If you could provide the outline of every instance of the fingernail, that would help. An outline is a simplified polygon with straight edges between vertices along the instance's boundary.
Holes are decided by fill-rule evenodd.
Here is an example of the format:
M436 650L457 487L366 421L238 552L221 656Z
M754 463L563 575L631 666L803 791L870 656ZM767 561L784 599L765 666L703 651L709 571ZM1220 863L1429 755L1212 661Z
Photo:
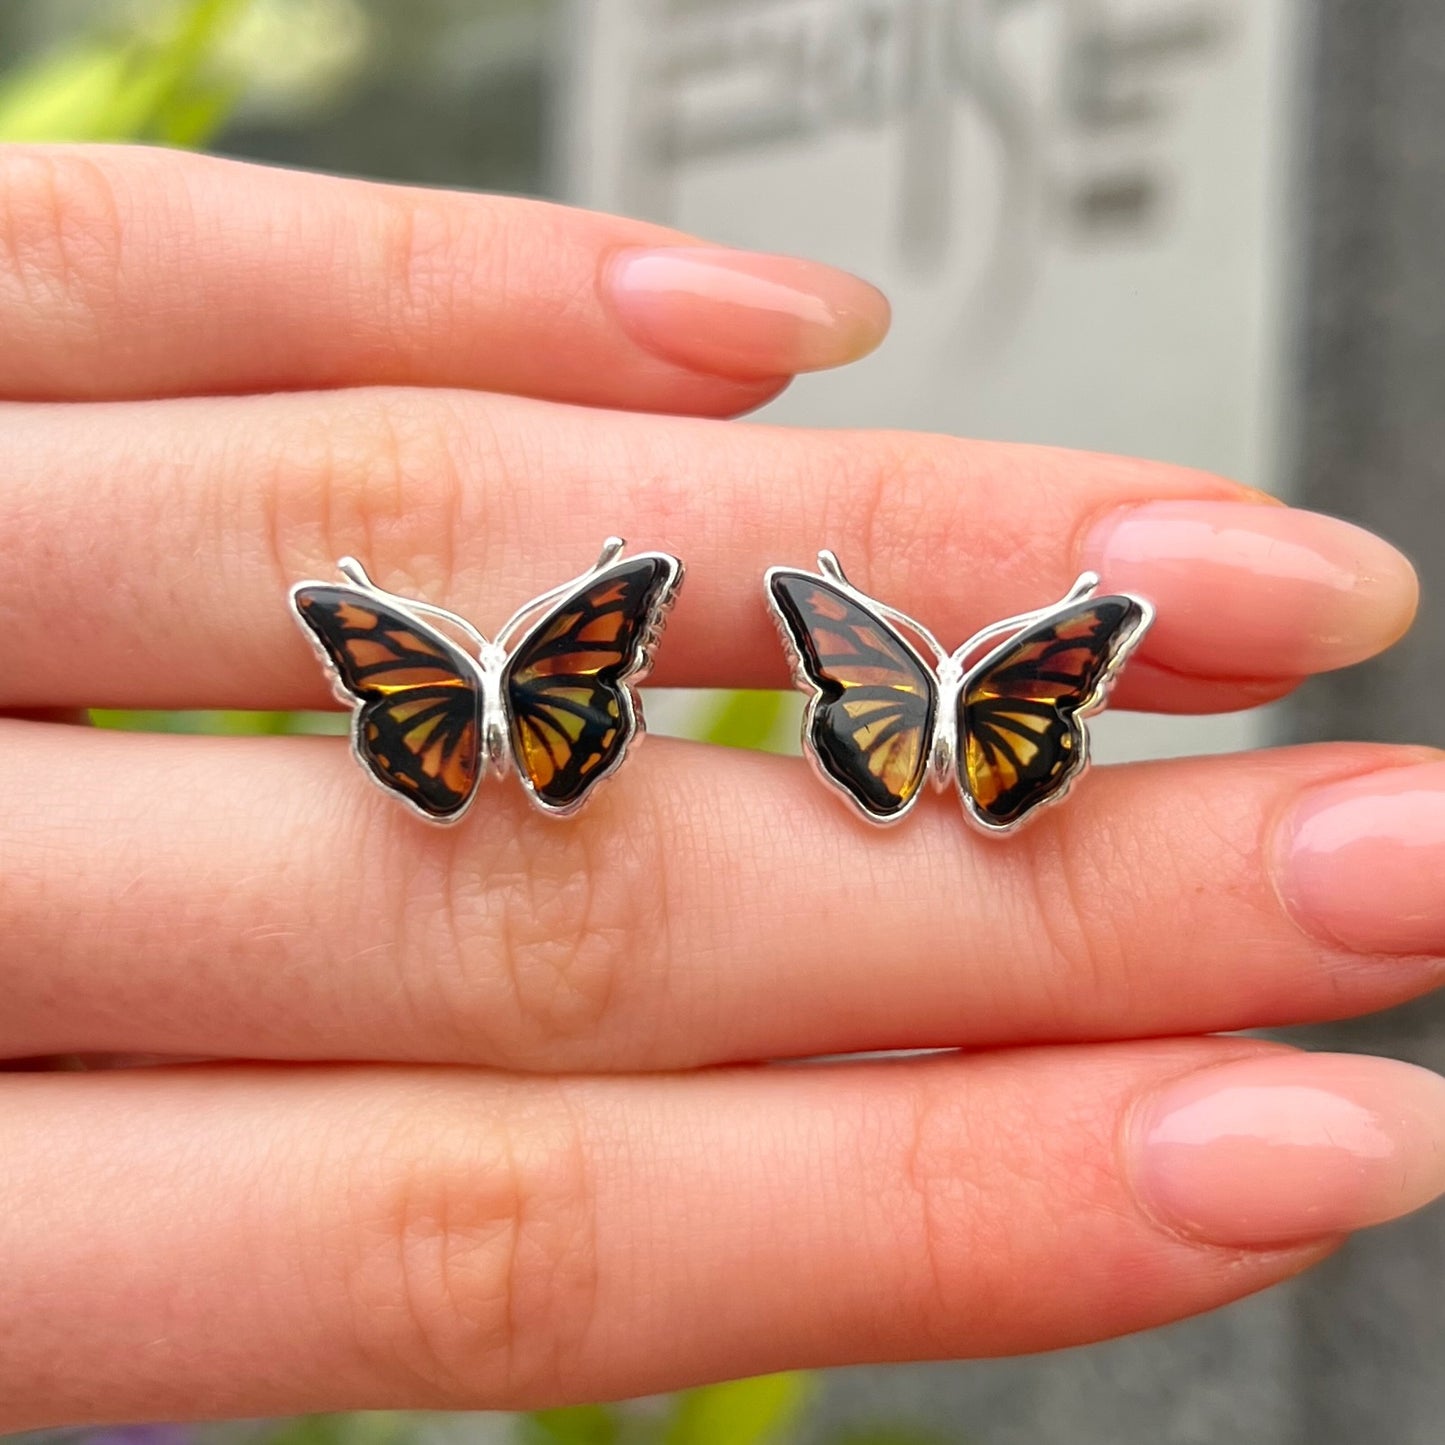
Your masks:
M1149 503L1119 511L1101 521L1085 541L1086 564L1103 575L1108 586L1133 590L1153 600L1158 610L1149 649L1173 668L1210 676L1245 678L1299 677L1356 663L1388 647L1408 629L1418 602L1418 582L1409 560L1385 541L1344 521L1310 512L1247 503L1182 501Z
M626 249L613 256L602 284L623 327L636 342L660 357L695 370L736 378L772 378L843 365L865 356L881 342L891 321L889 303L875 287L845 272L802 259L701 247Z
M1232 1247L1268 1247L1325 1238L1390 1220L1416 1210L1445 1192L1445 1080L1427 1070L1392 1060L1342 1055L1277 1054L1208 1068L1169 1085L1134 1117L1129 1146L1135 1189L1146 1209L1163 1224L1205 1242Z
M1317 939L1359 953L1401 956L1424 955L1445 956L1445 762L1388 770L1308 792L1282 821L1275 841L1273 861L1278 892L1298 925Z

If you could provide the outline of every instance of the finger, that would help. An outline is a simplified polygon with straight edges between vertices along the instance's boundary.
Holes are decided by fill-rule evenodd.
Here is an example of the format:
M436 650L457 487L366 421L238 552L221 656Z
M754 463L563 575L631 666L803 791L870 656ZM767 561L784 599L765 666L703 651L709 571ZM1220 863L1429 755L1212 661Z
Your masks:
M1330 748L1102 770L1020 836L1004 841L972 835L951 798L919 810L906 827L882 835L862 824L799 761L652 741L580 817L564 825L534 815L516 786L490 788L462 828L433 831L365 782L340 740L163 739L13 725L0 748L0 923L6 943L0 1056L103 1052L464 1062L531 1070L637 1070L874 1049L1098 1039L1253 1028L1339 1017L1391 1005L1440 983L1445 942L1440 829L1415 818L1445 815L1445 766L1413 750Z
M325 704L330 692L286 605L286 588L305 576L333 577L337 557L356 554L383 586L459 611L487 632L529 597L581 571L612 532L680 555L690 576L659 653L658 681L694 685L784 686L788 669L763 597L763 570L776 563L811 565L820 546L836 549L859 587L915 616L952 645L991 621L1059 599L1086 567L1153 600L1159 618L1115 697L1120 706L1203 711L1244 706L1281 693L1302 675L1355 662L1390 644L1411 621L1418 593L1413 570L1394 548L1347 524L1269 504L1239 486L1182 468L1060 451L894 434L829 433L626 416L469 394L383 391L94 407L13 406L0 412L7 448L0 514L8 554L0 585L7 649L0 704L285 707Z
M888 305L872 286L813 263L710 248L660 227L530 201L391 187L282 171L160 150L13 146L0 149L0 396L55 399L104 398L342 386L374 383L485 388L599 405L720 415L747 409L773 396L793 373L841 364L871 351L887 330Z
M12 1077L0 1090L0 1140L6 1156L0 1216L0 1423L4 1428L398 1406L512 1407L632 1395L788 1366L1039 1351L1139 1329L1219 1305L1293 1274L1327 1252L1338 1234L1412 1210L1445 1189L1445 1081L1387 1060L1290 1054L1247 1042L1198 1041L878 1065L613 1081L523 1081L446 1072L154 1070L120 1076Z

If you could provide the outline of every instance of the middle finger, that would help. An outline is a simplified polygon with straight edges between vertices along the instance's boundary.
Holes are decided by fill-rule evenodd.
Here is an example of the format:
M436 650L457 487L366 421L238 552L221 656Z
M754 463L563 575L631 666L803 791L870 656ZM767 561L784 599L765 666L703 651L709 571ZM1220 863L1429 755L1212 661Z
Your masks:
M941 799L886 836L853 819L796 761L661 740L570 825L535 817L517 789L490 788L463 828L428 831L357 776L342 739L153 738L15 722L0 725L0 937L4 938L0 1055L110 1051L248 1057L449 1061L534 1070L671 1068L758 1058L887 1048L1083 1040L1236 1029L1337 1017L1395 1003L1440 981L1445 919L1438 895L1445 766L1417 750L1331 747L1100 770L1070 801L1012 841L976 838Z
M1410 565L1388 544L1344 523L1268 504L1260 495L1206 474L1145 462L925 436L807 431L606 413L472 393L373 390L312 395L80 405L0 405L6 464L0 480L0 617L6 626L0 707L301 707L325 704L328 690L286 607L285 589L304 576L332 576L338 556L358 555L381 586L459 611L486 632L524 600L581 571L609 533L679 554L690 576L659 658L659 682L703 686L782 686L787 672L762 600L761 575L770 564L810 565L819 547L836 549L859 587L916 616L951 645L989 621L1057 600L1085 567L1154 601L1159 620L1123 677L1115 702L1155 710L1213 712L1277 697L1303 675L1360 661L1398 638L1414 612L1417 586Z

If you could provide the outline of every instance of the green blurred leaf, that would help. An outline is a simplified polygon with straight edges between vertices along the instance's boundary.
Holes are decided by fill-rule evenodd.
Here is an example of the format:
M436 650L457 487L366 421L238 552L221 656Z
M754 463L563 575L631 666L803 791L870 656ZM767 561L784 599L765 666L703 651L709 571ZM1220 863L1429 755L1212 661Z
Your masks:
M93 709L90 713L91 722L98 727L120 731L247 736L329 733L344 732L347 718L342 714L253 711L156 711Z
M784 1373L690 1390L678 1397L674 1412L662 1437L663 1445L768 1445L781 1440L798 1421L813 1391L813 1380L807 1373Z
M622 1435L622 1422L617 1412L604 1406L581 1406L533 1413L521 1419L519 1437L523 1445L616 1445Z
M201 148L220 130L240 99L241 87L233 82L219 83L209 90L175 96L157 118L155 139L168 146L190 149Z
M779 725L784 714L786 694L773 691L735 691L727 694L701 729L701 740L723 746L765 751L774 745Z
M254 0L194 0L176 7L171 24L157 40L87 38L42 55L0 78L0 140L23 141L115 142L140 140L179 145L199 145L213 134L237 98L235 81L215 79L209 67L217 46Z
M415 1417L396 1412L360 1412L348 1414L316 1415L302 1417L286 1422L265 1437L268 1445L401 1445L414 1434Z
M123 87L128 66L126 56L113 48L79 47L56 53L6 76L0 91L0 138L9 141L54 141L105 140L114 138L116 97Z

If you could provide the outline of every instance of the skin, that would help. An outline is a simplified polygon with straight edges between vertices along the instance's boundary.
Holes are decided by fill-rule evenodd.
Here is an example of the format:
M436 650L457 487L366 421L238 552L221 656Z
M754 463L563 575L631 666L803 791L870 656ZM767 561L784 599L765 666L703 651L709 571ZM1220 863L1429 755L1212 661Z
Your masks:
M1392 549L1345 526L1287 512L1241 484L1163 465L937 437L783 431L726 420L772 396L797 368L847 361L882 335L883 303L821 267L741 260L748 287L635 253L693 243L646 225L521 202L386 189L141 151L0 150L0 426L3 430L0 721L0 1056L0 1428L376 1407L514 1408L626 1395L787 1366L1037 1351L1161 1324L1284 1280L1329 1253L1349 1230L1407 1212L1445 1189L1445 1096L1434 1077L1382 1060L1341 1063L1217 1033L1341 1017L1399 1003L1438 984L1445 936L1416 908L1405 948L1365 891L1344 901L1329 869L1332 799L1348 802L1352 873L1368 876L1377 778L1427 777L1395 798L1445 787L1427 750L1344 745L1098 770L1064 806L1006 844L967 833L954 800L926 800L905 828L881 835L858 823L797 761L653 739L576 821L537 818L516 786L490 789L461 829L433 832L363 781L341 740L166 738L97 733L47 720L75 707L325 706L327 687L285 607L285 587L355 553L381 582L493 625L521 599L579 571L609 531L683 556L690 579L659 656L659 683L775 687L787 676L759 591L763 568L835 547L858 583L953 637L1061 594L1084 564L1149 593L1163 620L1118 693L1120 704L1187 713L1245 706L1387 647L1414 612L1414 576ZM58 1053L207 1061L57 1074L33 1063ZM797 1063L817 1055L925 1047L954 1051L899 1061ZM1413 813L1394 808L1388 856L1414 856ZM1233 631L1210 624L1209 599L1225 585ZM787 287L823 297L793 326ZM615 277L646 277L641 303Z

